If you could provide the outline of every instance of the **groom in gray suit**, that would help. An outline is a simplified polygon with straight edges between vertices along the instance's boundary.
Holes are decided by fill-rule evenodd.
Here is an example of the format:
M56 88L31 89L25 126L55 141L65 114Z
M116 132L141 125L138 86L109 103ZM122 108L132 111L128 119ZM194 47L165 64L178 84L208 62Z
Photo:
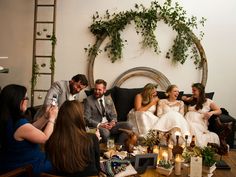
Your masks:
M46 96L44 102L43 106L38 110L34 117L34 119L35 119L44 115L46 118L47 116L47 110L51 105L55 104L60 108L61 105L67 100L72 100L79 99L79 92L88 86L88 82L86 76L82 74L78 74L74 76L73 76L71 80L65 80L57 81L53 83L48 91Z
M119 130L119 128L128 129L128 130L132 130L132 129L131 125L127 122L117 122L117 115L115 107L112 99L110 95L109 96L105 96L107 82L101 79L99 79L95 81L95 83L94 94L89 96L85 99L84 106L84 114L86 122L89 127L98 128L101 136L102 138L102 142L106 143L110 135L118 135L117 143L120 144L124 144L124 142L128 137L127 133L124 132Z

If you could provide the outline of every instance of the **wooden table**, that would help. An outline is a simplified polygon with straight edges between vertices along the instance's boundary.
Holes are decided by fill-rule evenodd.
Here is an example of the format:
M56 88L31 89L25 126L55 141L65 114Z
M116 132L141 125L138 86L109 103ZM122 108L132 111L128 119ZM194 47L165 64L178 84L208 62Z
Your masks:
M222 160L224 160L231 168L231 170L216 169L213 174L214 174L213 177L236 177L236 149L232 149L234 150L230 150L230 152L226 155L223 156ZM160 175L156 170L157 169L147 169L145 173L140 175L142 177L165 177L164 175ZM184 177L187 177L187 173L186 169L182 169L182 175L176 177ZM174 170L171 175L168 177L175 177L177 176L174 174ZM219 155L218 158L220 159Z

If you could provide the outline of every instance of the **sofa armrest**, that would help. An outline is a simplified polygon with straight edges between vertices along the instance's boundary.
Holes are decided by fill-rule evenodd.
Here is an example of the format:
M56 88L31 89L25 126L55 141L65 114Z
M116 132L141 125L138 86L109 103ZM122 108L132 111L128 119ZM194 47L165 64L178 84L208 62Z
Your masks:
M219 123L216 122L217 118L218 117L219 117L220 122L224 125L227 126L227 123L230 123L230 129L228 133L226 139L227 145L228 143L230 147L233 148L234 146L235 129L235 125L236 119L229 115L222 114L218 116L217 116L215 115L212 116L209 120L209 125L208 127L209 131L210 131L214 132L219 135L224 129L224 126L220 127L219 128ZM227 128L229 128L228 126Z

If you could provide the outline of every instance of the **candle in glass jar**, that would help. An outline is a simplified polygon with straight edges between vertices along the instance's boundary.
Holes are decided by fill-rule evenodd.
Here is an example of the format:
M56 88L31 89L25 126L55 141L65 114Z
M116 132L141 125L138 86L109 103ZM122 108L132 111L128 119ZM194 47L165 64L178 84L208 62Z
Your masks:
M168 154L165 150L162 155L163 159L163 160L167 162L168 160Z
M175 175L181 175L181 158L179 154L177 154L175 160Z

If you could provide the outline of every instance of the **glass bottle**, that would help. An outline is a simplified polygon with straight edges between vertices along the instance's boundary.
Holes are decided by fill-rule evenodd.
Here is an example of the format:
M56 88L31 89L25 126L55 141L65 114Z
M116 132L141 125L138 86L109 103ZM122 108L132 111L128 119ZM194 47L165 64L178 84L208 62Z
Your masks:
M190 145L191 148L195 147L196 143L195 142L195 135L192 135L192 139Z

